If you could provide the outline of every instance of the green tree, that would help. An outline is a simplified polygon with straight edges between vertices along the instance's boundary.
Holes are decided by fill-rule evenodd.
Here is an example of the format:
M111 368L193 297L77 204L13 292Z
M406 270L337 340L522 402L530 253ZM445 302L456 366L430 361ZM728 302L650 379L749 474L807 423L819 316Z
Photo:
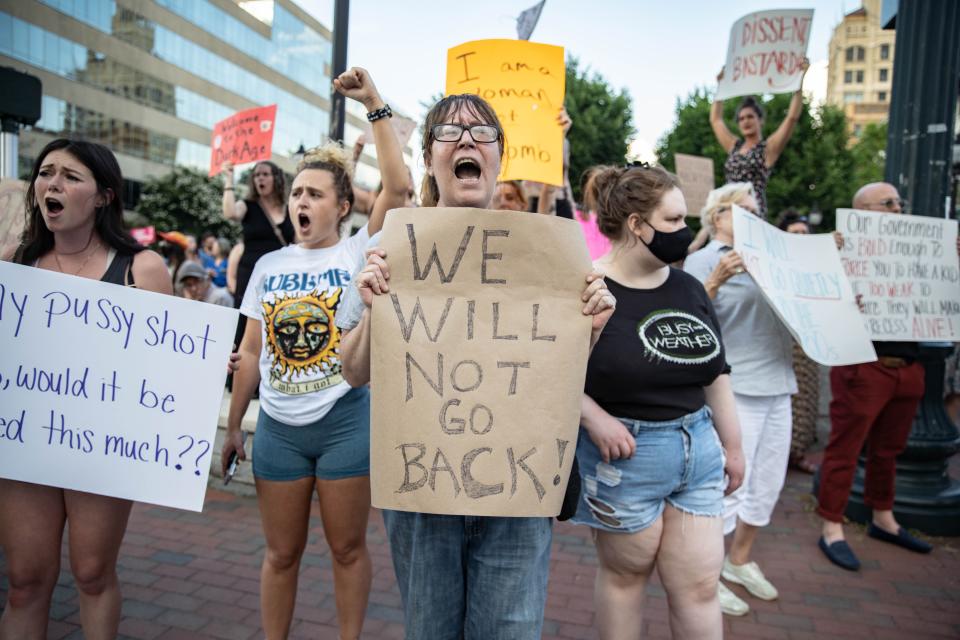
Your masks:
M177 230L188 234L199 235L206 230L221 236L236 240L240 234L239 224L223 219L221 206L222 198L222 181L219 176L211 180L203 172L190 168L179 166L161 178L152 178L145 182L136 211L160 231Z
M566 65L566 90L565 105L574 125L567 135L570 145L570 161L569 174L576 200L580 199L580 180L584 171L592 166L600 164L621 164L625 161L629 139L635 132L632 121L632 99L623 88L617 93L602 76L588 68L580 69L578 59L571 56Z
M824 105L812 110L806 105L790 140L770 175L767 190L768 214L772 221L781 210L789 207L808 212L817 208L824 214L823 227L833 228L836 207L849 207L857 182L855 167L858 161L847 145L846 119L842 111L830 105ZM712 94L705 89L697 89L684 100L677 100L677 119L672 129L659 140L656 151L659 162L670 171L675 170L675 153L681 153L710 157L714 160L716 185L724 184L723 164L727 155L716 140L709 123ZM789 107L791 94L781 94L759 99L765 108L764 134L767 138L783 120ZM727 100L724 105L724 115L728 128L736 134L735 113L740 100Z
M888 128L886 122L878 124L872 123L867 125L862 131L857 141L851 149L854 161L855 171L855 178L854 183L856 187L872 182L882 181L884 176Z

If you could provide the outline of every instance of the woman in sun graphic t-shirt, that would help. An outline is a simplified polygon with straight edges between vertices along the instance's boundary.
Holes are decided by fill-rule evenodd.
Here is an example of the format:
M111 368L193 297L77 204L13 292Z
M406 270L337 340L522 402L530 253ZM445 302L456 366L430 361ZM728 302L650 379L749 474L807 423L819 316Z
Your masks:
M339 356L340 334L334 320L344 290L364 261L364 250L370 236L381 228L387 210L404 205L408 180L398 141L388 120L389 113L366 72L354 67L333 82L338 91L365 104L372 122L383 186L366 226L350 238L340 239L339 227L353 206L352 171L346 150L333 143L307 153L297 170L287 205L299 242L263 256L256 264L239 309L248 319L240 348L243 358L235 378L222 461L224 469L233 451L245 459L240 424L255 389L259 384L260 408L253 448L253 469L267 547L261 573L261 625L267 638L287 637L291 623L300 561L307 540L312 494L317 492L326 540L331 548L340 638L357 638L360 634L371 582L371 561L364 541L370 504L369 471L369 399L366 387L351 388L342 376Z

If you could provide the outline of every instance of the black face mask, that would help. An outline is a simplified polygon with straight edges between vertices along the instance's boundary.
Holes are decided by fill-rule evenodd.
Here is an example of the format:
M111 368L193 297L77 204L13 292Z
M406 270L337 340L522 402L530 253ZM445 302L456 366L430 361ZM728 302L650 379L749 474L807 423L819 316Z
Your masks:
M673 232L661 232L644 220L644 222L655 232L651 241L647 243L640 239L655 257L666 264L671 264L681 260L686 257L688 248L693 239L693 235L688 225Z

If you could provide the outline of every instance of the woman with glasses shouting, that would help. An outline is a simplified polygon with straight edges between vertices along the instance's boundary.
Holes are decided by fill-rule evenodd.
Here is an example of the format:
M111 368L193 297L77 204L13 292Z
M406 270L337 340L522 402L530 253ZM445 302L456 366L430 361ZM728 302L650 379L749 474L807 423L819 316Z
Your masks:
M551 518L463 516L384 510L384 518L405 613L407 639L534 640L541 636L552 537ZM478 96L465 94L446 97L433 106L426 117L423 141L424 160L427 172L421 195L423 206L491 208L504 149L503 131L494 109ZM387 294L389 284L388 257L382 249L372 249L366 266L356 278L357 288L348 291L336 323L345 332L342 345L343 374L354 387L370 381L371 329L369 308L375 295ZM599 273L586 275L583 314L593 316L591 341L595 342L616 304Z
M715 100L710 111L710 123L717 140L728 155L724 165L726 183L749 182L753 184L761 218L766 217L767 205L765 191L769 175L790 139L803 111L802 89L798 89L792 97L786 118L768 139L763 139L764 110L754 97L748 95L737 108L736 118L741 138L734 136L723 121L723 100ZM805 59L802 65L804 77L809 66L809 61ZM717 77L718 82L723 78L724 70Z

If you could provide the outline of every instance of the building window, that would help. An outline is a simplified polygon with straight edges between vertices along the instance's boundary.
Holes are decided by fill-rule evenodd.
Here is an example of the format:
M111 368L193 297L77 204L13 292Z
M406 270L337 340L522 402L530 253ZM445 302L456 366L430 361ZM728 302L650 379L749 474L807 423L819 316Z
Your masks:
M848 84L852 83L853 79L853 72L849 70L848 70L844 72L844 84Z
M864 82L864 72L863 70L859 70L857 71L856 72L856 83L861 84Z
M853 128L853 135L856 137L860 137L862 130L862 125L858 124L855 124Z
M844 104L850 104L861 103L863 100L863 92L844 92Z
M880 60L888 60L890 56L890 44L882 44L880 47Z
M856 47L856 61L861 62L865 60L865 51L864 47L858 47L860 46Z
M878 94L878 102L886 102L887 100L887 92L885 91L879 91Z
M853 62L855 55L855 47L848 47L845 51L845 58L846 62Z
M888 81L888 69L879 69L879 80L880 82L884 82Z

